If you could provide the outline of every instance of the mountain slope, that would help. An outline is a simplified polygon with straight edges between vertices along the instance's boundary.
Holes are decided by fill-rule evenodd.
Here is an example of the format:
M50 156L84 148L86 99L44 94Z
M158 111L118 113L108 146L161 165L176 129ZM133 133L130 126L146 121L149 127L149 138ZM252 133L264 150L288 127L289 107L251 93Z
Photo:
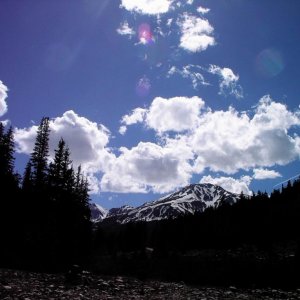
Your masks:
M155 201L146 203L140 206L135 208L128 206L124 206L120 208L110 210L107 216L107 220L114 221L124 224L124 223L142 221L152 221L178 217L183 215L194 214L197 212L202 212L209 207L217 207L222 203L227 203L231 204L236 202L238 199L238 195L229 192L218 186L210 184L192 184L180 190Z
M89 207L91 212L91 221L93 222L97 222L101 221L107 216L108 212L109 211L105 209L99 205L95 203L89 203Z

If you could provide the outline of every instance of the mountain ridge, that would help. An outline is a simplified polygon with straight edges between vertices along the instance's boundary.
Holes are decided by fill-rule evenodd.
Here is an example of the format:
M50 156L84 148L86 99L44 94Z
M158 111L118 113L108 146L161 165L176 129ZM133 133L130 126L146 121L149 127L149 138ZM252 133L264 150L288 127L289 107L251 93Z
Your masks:
M137 207L132 207L127 205L117 208L113 208L108 211L106 215L96 221L96 222L100 222L104 220L108 222L115 222L123 224L133 222L146 221L146 222L163 220L164 219L173 219L185 215L192 215L203 212L206 209L210 207L217 208L223 203L233 204L238 201L239 195L227 191L219 186L208 183L203 184L191 184L179 190L156 200L145 203Z

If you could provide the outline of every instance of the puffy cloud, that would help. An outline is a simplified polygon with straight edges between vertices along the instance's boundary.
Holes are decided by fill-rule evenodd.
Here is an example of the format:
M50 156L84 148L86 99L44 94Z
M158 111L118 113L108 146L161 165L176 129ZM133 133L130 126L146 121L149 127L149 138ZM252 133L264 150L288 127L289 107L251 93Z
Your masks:
M120 149L121 155L116 158L109 171L104 174L101 181L101 188L103 191L124 192L146 192L150 190L154 192L161 193L168 192L178 187L188 184L190 179L192 170L188 162L192 157L191 151L180 146L176 149L168 147L163 147L153 143L140 142L137 146L130 149L123 147Z
M280 173L273 170L264 169L262 168L258 168L253 170L254 173L253 178L258 180L267 179L272 179L280 177L282 177L282 175Z
M257 107L256 108L256 113L253 118L252 123L259 128L263 130L271 129L286 130L295 125L300 125L300 111L292 112L287 109L286 105L278 102L274 102L268 94L260 99Z
M130 113L132 114L125 115L122 117L121 122L122 126L120 126L119 131L120 134L123 135L126 133L128 124L129 125L132 125L137 123L141 123L144 121L147 110L142 108L136 108Z
M0 121L3 125L4 127L9 125L11 123L10 120L6 119L8 120L0 120Z
M168 99L156 97L148 108L138 108L122 118L121 123L120 133L125 134L128 125L141 123L147 128L153 129L159 136L159 144L147 142L142 142L130 149L121 146L119 156L112 153L108 145L111 133L103 126L78 115L72 111L67 111L61 116L51 120L50 151L53 158L53 151L61 137L65 139L71 150L74 166L81 164L88 177L94 193L100 190L115 192L144 192L151 191L160 193L169 192L178 187L188 184L192 174L199 174L206 169L215 172L221 171L228 174L233 174L242 169L247 171L254 169L253 179L260 179L280 175L275 172L264 168L276 165L284 165L298 158L300 154L300 138L295 132L291 134L290 129L300 127L300 111L290 112L285 105L274 101L268 96L264 96L251 114L237 112L233 107L226 110L213 111L205 106L204 100L196 96L191 98L183 97L176 97ZM231 191L249 193L250 176L238 179L221 177L215 178L205 176L201 181L218 184ZM15 138L18 151L29 154L32 150L38 126L34 126L15 130Z
M191 52L198 52L206 50L208 46L212 46L216 44L213 36L212 35L214 28L209 24L208 20L198 17L184 13L180 19L177 23L179 25L181 32L180 47Z
M232 70L229 68L221 68L218 66L214 65L210 65L208 72L218 75L220 78L220 86L219 84L220 89L219 94L224 94L222 95L230 94L236 97L237 98L243 98L243 91L242 87L238 84L237 83L239 79L239 76L234 74Z
M65 140L71 151L71 158L75 167L81 164L84 171L88 176L92 185L93 192L98 192L97 181L95 177L97 173L106 171L115 157L107 146L109 140L110 134L107 128L102 125L98 124L78 115L73 110L65 112L61 117L50 120L50 154L52 158L54 155L54 150L57 146L58 142L61 137ZM33 148L36 136L38 126L35 125L28 128L18 129L15 130L15 137L17 149L18 152L23 153L30 154Z
M117 29L117 33L121 35L126 35L130 37L133 37L131 36L135 35L135 31L131 28L130 28L128 23L126 20L125 22L121 24L119 28Z
M8 89L7 86L6 87L0 79L0 117L4 115L7 111L7 105L6 101Z
M119 132L122 136L123 135L126 133L127 129L127 127L123 125L121 127L120 125Z
M202 14L205 14L209 12L211 10L208 8L206 8L199 6L197 9L198 12Z
M188 130L191 130L196 127L199 119L198 116L202 107L204 106L204 102L200 97L195 96L190 98L186 97L175 97L167 99L160 97L156 97L153 101L148 110L140 108L134 109L130 115L124 115L120 123L127 125L144 122L146 126L153 129L160 134L169 131L180 132ZM120 129L123 133L124 128Z
M176 97L167 99L156 97L148 109L143 109L143 117L136 118L136 110L129 119L137 120L161 136L163 135L166 146L175 148L179 145L184 145L190 148L196 158L193 162L193 173L200 173L207 168L215 173L221 171L229 174L233 174L242 169L247 170L254 168L271 167L277 164L284 165L298 158L300 153L300 139L298 135L289 133L290 128L300 125L300 111L290 112L285 105L274 101L268 96L264 96L259 102L251 117L246 112L240 113L231 107L227 110L212 111L204 106L204 101L197 97L188 98L184 97ZM177 132L176 136L169 135L170 132Z
M300 125L299 112L293 113L288 111L284 105L275 102L267 97L263 97L259 104L252 119L245 113L239 113L232 108L227 111L208 112L201 117L200 125L192 136L190 136L190 145L198 156L195 165L200 170L207 167L214 171L222 171L228 173L234 173L240 169L247 169L258 166L263 167L269 167L277 164L284 165L299 157L299 148L297 142L297 137L289 135L288 130L291 126Z
M135 124L143 121L147 112L147 110L142 108L137 108L133 110L131 114L123 116L121 122L122 124L129 125Z
M146 119L147 126L155 130L159 133L161 133L169 131L180 132L188 130L191 130L196 127L198 123L200 110L204 105L204 101L200 98L196 96L190 98L184 97L175 97L167 99L160 97L156 97L153 101L151 105L147 114Z
M167 77L169 77L173 76L177 74L184 78L189 79L192 83L193 88L197 90L200 85L209 85L209 83L205 81L204 76L198 71L202 69L200 66L189 64L190 65L183 66L182 69L178 68L174 66L171 67L168 72Z
M217 185L222 187L226 190L233 193L238 194L242 192L247 195L251 195L253 193L249 190L249 186L252 180L250 176L242 176L241 178L237 179L230 177L216 177L214 178L209 175L208 176L204 176L200 181L200 183L209 183Z
M160 14L168 12L170 8L173 1L174 0L122 0L121 3L121 7L124 7L126 10L136 12L142 14L146 14L153 15Z

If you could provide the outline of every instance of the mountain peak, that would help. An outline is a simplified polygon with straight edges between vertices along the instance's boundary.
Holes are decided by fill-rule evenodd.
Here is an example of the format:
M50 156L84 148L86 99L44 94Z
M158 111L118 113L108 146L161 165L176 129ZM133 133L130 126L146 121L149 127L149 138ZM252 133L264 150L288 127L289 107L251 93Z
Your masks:
M89 207L91 212L91 219L93 222L97 222L102 221L105 217L106 219L107 213L108 215L108 210L107 210L101 206L95 203L89 203Z
M236 202L238 199L238 195L234 194L223 189L222 187L208 183L202 184L191 184L175 192L165 196L155 201L145 203L138 207L134 208L130 206L126 205L119 208L112 208L107 215L107 219L110 221L115 221L122 224L130 222L164 220L162 219L173 219L185 215L202 212L209 207L217 208L222 203L227 203L231 204Z

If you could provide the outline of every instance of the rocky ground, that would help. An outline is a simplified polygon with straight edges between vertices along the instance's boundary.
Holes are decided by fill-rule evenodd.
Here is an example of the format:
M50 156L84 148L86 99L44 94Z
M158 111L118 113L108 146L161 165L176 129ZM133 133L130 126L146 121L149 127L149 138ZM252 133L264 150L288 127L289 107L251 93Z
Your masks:
M141 281L136 279L124 277L106 277L94 275L87 272L80 272L80 274L48 274L20 271L4 269L0 269L0 299L4 300L13 299L32 300L70 299L74 300L79 299L146 299L209 299L213 300L218 299L300 299L300 289L291 291L286 291L268 288L264 289L241 289L234 287L223 288L207 287L203 287L197 288L188 286L183 283L172 283L153 281Z

